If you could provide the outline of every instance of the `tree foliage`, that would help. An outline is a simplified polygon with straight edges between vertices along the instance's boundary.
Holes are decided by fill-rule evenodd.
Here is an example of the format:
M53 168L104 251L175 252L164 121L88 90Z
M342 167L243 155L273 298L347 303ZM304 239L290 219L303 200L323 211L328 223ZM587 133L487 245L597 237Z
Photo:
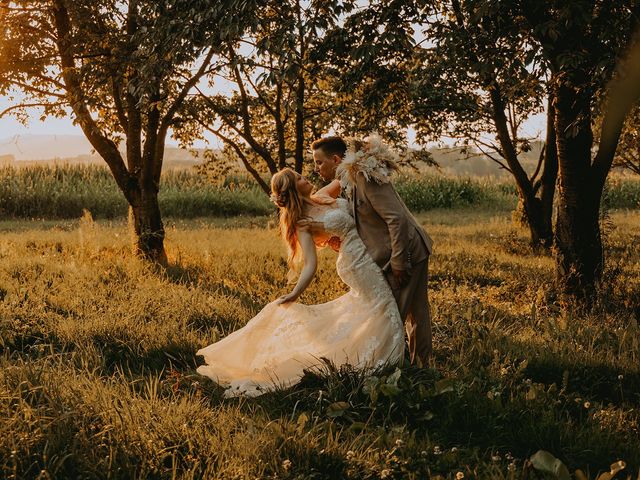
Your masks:
M334 125L334 82L315 52L319 40L351 6L351 2L338 1L322 2L303 2L299 0L268 1L256 11L257 22L254 29L239 39L231 39L223 44L224 64L207 76L209 91L203 89L185 105L185 122L178 131L182 141L187 144L201 137L204 130L213 133L224 143L226 154L238 159L267 192L268 187L260 174L266 172L273 173L288 165L301 172L304 164L306 143L324 133ZM212 91L222 84L228 86L227 91Z
M88 0L22 0L3 4L1 29L5 33L0 41L0 94L20 93L25 98L1 113L13 113L23 120L27 119L27 109L36 106L43 107L43 115L64 116L70 109L74 121L108 165L118 185L132 208L140 252L149 257L160 260L164 258L164 231L157 200L166 137L187 95L214 65L222 43L239 34L251 22L252 2L236 0L215 1L201 0L152 1L142 0L96 2ZM118 148L124 140L126 155Z

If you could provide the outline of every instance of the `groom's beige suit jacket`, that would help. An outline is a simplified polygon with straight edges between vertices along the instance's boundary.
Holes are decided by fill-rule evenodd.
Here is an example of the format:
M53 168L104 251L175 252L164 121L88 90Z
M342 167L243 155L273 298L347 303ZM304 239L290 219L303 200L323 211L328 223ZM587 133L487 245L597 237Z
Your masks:
M409 211L390 182L379 184L374 181L367 181L363 173L358 173L349 199L359 235L373 259L386 273L391 269L406 271L410 271L412 267L428 258L432 251L432 240Z

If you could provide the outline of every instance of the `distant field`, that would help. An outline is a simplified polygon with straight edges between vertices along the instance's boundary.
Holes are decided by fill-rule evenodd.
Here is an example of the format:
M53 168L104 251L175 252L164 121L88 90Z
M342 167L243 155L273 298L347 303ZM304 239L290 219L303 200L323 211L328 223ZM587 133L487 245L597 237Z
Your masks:
M573 474L579 468L591 480L619 459L627 463L625 473L636 479L640 465L640 358L638 315L640 284L640 211L611 211L605 235L608 266L597 307L590 315L562 315L553 284L553 260L529 253L527 233L513 226L509 211L468 208L436 209L417 215L437 243L430 265L430 296L434 319L435 361L429 370L387 368L370 377L350 371L329 371L323 376L308 375L299 386L252 400L224 400L215 384L195 373L197 349L241 327L267 303L287 291L284 246L264 217L217 218L167 221L167 245L170 267L158 272L131 256L129 233L124 220L0 221L0 478L66 478L379 479L472 479L541 479L525 461L539 449L547 450L562 460ZM322 250L318 276L301 300L306 303L319 303L339 296L346 288L335 276L335 253Z
M99 165L44 165L0 168L0 216L7 218L67 219L80 218L85 208L97 219L111 219L127 217L127 204L106 167ZM216 186L191 169L171 169L163 175L159 200L164 217L183 218L210 217L226 217L238 215L267 215L274 212L274 208L266 196L251 179L244 177L230 177ZM399 192L412 211L424 211L436 208L456 208L472 205L487 209L513 209L518 198L512 181L445 176L434 173L415 176L405 174L398 177L395 182ZM628 177L615 177L609 182L605 204L610 208L640 208L640 178Z

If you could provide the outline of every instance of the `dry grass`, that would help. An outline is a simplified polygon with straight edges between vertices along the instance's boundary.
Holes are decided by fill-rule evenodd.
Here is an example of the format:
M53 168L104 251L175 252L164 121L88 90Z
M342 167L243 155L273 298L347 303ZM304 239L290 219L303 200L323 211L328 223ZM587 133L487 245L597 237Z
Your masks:
M299 386L252 400L222 400L219 388L195 374L195 350L242 326L267 302L286 291L284 248L265 218L178 221L167 226L167 245L172 266L165 272L154 271L130 255L130 235L122 222L13 222L0 224L0 477L13 478L423 478L428 477L507 478L537 477L524 460L542 447L562 459L572 471L581 467L591 478L617 460L627 461L627 471L635 477L640 467L639 413L640 387L638 311L640 292L640 212L611 212L607 238L609 267L596 310L586 315L561 313L554 292L552 258L529 254L526 232L512 227L509 211L433 210L419 216L437 242L430 268L430 294L435 322L436 357L431 369L382 370L375 378L365 378L357 372L328 370L325 376L307 376ZM322 251L319 275L301 301L314 304L334 297L346 290L335 276L334 253Z

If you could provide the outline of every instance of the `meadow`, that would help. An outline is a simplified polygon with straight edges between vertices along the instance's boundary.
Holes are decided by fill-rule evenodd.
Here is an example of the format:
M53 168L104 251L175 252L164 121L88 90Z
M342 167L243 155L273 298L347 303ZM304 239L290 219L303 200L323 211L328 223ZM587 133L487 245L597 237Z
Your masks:
M25 217L47 218L33 222L8 213L0 226L0 478L287 478L294 479L545 478L528 460L540 449L552 453L577 479L636 478L640 475L640 298L640 211L609 206L604 230L608 265L593 311L583 313L562 310L553 283L553 258L529 252L527 232L513 224L511 211L516 202L507 184L492 184L483 190L480 180L440 179L433 177L397 183L422 223L437 243L430 265L430 298L434 323L435 358L427 369L387 367L370 375L326 365L321 374L308 373L298 386L251 399L223 400L221 388L195 373L197 350L247 323L265 304L287 291L285 249L273 226L272 209L241 216L179 218L165 211L169 267L155 269L132 256L130 230L120 214L77 217L31 213ZM334 272L335 252L322 250L317 278L300 300L305 303L321 303L347 291ZM209 187L233 195L239 191L254 199L250 186ZM621 180L627 190L611 185L608 190L633 197L633 188ZM3 187L19 180L2 177ZM446 204L420 208L437 199ZM34 185L31 199L41 190ZM560 468L557 478L568 478Z
M107 168L101 165L48 164L44 163L20 167L10 166L0 167L0 217L22 219L76 219L82 216L84 209L89 210L95 219L114 219L127 217L127 204ZM255 216L273 214L273 206L254 181L245 175L231 175L214 184L192 169L169 169L163 174L159 199L163 216L187 219L202 217L228 217L242 214ZM479 177L459 177L442 175L433 171L416 175L410 171L399 177L396 182L398 191L412 211L480 205L494 208L513 209L516 202L516 190L512 180L496 180ZM607 186L606 206L616 209L640 209L640 178L618 175L612 177Z

